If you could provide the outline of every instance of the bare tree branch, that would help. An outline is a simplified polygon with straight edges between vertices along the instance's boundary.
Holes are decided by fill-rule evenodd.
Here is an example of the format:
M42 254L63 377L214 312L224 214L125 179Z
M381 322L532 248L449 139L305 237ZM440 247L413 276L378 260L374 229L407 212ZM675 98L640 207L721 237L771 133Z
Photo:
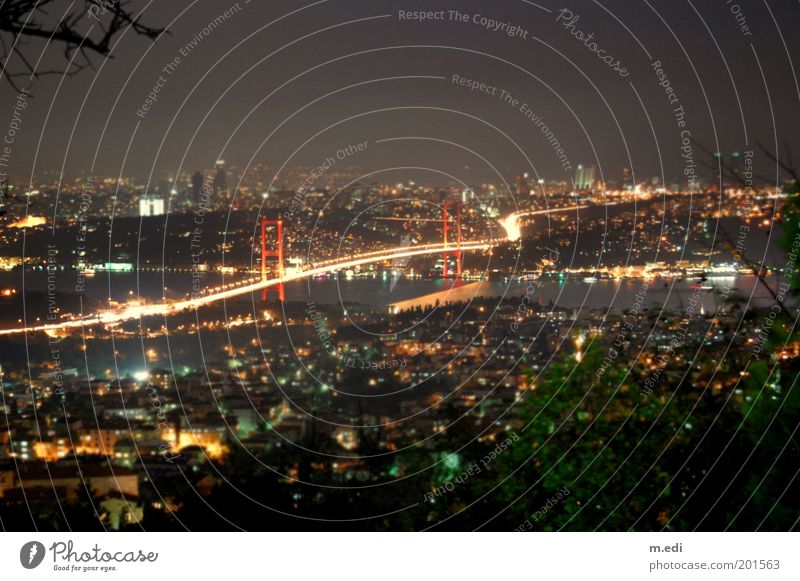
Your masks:
M16 91L21 90L16 80L25 77L33 79L49 75L60 75L73 76L87 68L94 68L93 57L113 58L112 51L116 36L127 29L132 29L135 33L153 41L164 33L163 29L143 25L127 0L84 0L72 3L56 22L47 9L56 6L60 0L0 0L0 64L3 68L2 75ZM32 39L41 39L50 44L60 45L63 49L64 68L41 69L26 56L28 41Z
M798 175L795 169L789 165L779 159L778 156L759 142L757 144L764 154L768 157L774 162L782 169L790 175L795 181L799 181Z

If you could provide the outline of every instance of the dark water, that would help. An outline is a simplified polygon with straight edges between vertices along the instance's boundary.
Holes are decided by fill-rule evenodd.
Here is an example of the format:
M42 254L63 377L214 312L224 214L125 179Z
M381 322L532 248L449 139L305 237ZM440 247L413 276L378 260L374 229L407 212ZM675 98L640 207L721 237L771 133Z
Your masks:
M416 299L412 304L432 304L436 298L447 297L443 300L468 300L475 296L490 297L532 295L533 299L546 305L552 303L565 308L612 308L622 310L630 308L643 282L637 279L609 280L587 283L579 276L540 280L542 286L531 287L524 281L506 280L453 286L453 280L436 280L376 278L346 278L342 276L293 282L286 285L286 300L303 302L312 299L319 304L356 303L380 306ZM84 291L87 298L98 301L110 299L124 301L138 297L153 302L161 301L164 295L172 300L186 297L192 290L193 282L191 272L147 272L121 273L98 272L94 276L85 278ZM754 306L767 306L774 300L753 275L742 275L734 277L711 278L702 284L712 287L701 292L702 305L706 311L714 311L721 300L715 291L722 291L730 287L746 300L752 293ZM645 305L681 309L696 292L693 287L698 281L693 278L680 279L662 278L649 281ZM218 273L204 273L197 283L203 288L244 282L245 276L223 276ZM48 281L46 271L26 270L24 274L25 289L46 291ZM56 289L60 292L75 292L77 272L65 270L55 274ZM0 272L0 287L22 288L23 271ZM769 279L770 286L776 288L777 280Z

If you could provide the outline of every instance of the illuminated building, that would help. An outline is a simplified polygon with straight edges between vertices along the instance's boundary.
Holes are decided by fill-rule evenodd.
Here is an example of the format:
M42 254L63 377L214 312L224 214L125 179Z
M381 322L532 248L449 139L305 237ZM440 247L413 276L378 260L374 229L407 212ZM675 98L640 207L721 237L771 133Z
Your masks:
M596 169L594 165L586 166L579 164L576 169L575 182L574 186L576 190L591 189L594 185Z
M141 199L139 202L139 208L140 216L146 217L151 216L164 215L164 199Z

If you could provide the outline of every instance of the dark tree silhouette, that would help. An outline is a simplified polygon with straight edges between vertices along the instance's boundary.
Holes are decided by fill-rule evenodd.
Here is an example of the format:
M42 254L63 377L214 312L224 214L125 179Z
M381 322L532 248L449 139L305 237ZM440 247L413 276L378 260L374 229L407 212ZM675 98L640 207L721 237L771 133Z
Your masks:
M113 45L118 35L128 28L151 40L156 40L165 30L144 25L139 22L140 13L132 9L129 2L122 0L83 0L72 2L61 0L0 0L0 64L2 75L16 90L20 90L16 80L24 77L34 79L47 75L75 75L84 69L93 67L93 59L100 57L112 58ZM63 56L63 67L41 69L38 56L29 53L28 46L33 39L41 39L60 51Z

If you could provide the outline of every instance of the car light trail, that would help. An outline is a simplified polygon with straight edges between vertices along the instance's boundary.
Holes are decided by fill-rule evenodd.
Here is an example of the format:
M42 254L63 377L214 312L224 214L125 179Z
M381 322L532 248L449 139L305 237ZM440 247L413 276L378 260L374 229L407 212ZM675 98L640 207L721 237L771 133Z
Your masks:
M149 316L168 315L185 310L196 309L212 303L259 291L278 284L338 271L371 263L439 253L456 249L455 245L433 244L412 247L363 253L339 262L324 263L311 269L287 274L283 277L257 282L194 298L150 305L130 305L114 311L104 311L81 319L64 321L57 323L0 330L0 336L27 332L48 332L99 324L114 324ZM487 250L503 240L469 242L461 244L461 251Z
M519 224L519 218L526 216L545 215L553 213L571 211L577 211L591 207L588 205L573 206L522 212L517 212L510 214L498 222L505 231L508 241L518 241L521 237L521 228Z
M80 319L63 321L56 323L9 329L0 329L0 336L30 332L51 332L100 324L115 324L144 317L170 315L181 311L196 309L220 301L259 291L280 284L376 262L388 261L451 251L455 251L459 248L453 244L434 243L414 246L368 252L344 259L336 259L321 263L309 269L286 274L282 277L263 281L259 281L193 298L149 305L128 305L116 310L103 311ZM544 215L557 212L576 211L590 207L587 204L558 208L514 213L499 221L507 233L505 238L467 242L461 242L460 251L487 250L504 242L518 240L522 234L518 221L523 216Z

